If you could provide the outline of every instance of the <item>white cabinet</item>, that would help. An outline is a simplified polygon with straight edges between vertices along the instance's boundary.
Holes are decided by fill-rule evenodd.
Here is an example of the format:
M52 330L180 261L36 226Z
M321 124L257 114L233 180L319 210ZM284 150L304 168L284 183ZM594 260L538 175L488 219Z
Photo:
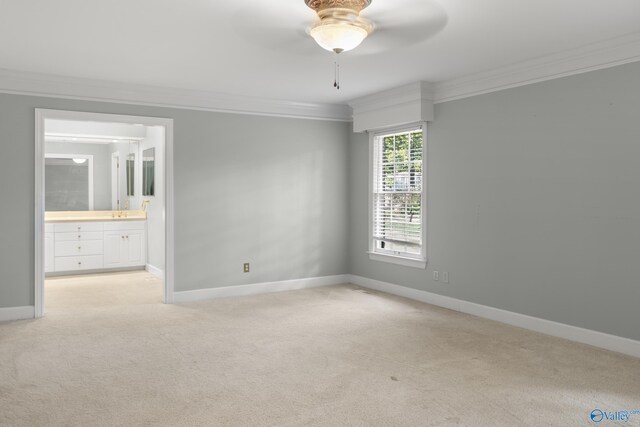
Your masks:
M97 240L103 240L103 230L99 231L77 232L57 232L55 238L56 236L56 242L65 241L74 241Z
M142 221L115 221L113 222L105 223L104 240L104 245L105 268L127 267L142 266L146 264L146 242L145 223Z
M54 229L56 233L67 232L79 233L95 231L103 231L104 227L104 222L96 221L95 222L89 221L84 222L76 222L54 223Z
M87 270L118 269L119 268L144 266L146 262L146 226L145 221L92 221L90 222L60 223L46 224L45 237L45 272L73 272Z
M66 272L103 269L103 255L94 255L92 256L77 256L59 257L55 257L55 272Z
M124 230L120 231L104 231L104 258L105 268L124 267L141 266L145 264L145 252L144 231L136 230Z

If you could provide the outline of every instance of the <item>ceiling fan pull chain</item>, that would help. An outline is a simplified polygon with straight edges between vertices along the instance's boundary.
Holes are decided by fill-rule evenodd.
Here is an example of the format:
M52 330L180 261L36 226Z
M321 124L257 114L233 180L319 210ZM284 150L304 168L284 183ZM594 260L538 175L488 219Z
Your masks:
M334 63L334 86L338 91L340 88L340 69L339 58L339 54L340 53L336 52L336 60Z

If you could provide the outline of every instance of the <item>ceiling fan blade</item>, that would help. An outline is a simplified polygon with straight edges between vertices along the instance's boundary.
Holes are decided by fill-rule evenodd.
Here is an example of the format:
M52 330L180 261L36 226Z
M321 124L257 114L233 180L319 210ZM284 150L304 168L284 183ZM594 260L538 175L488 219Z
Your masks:
M374 22L375 28L373 32L362 44L358 49L359 54L372 54L413 45L428 39L439 32L446 26L448 18L445 9L435 0L400 0L386 1L378 0L362 12L362 16Z
M240 9L231 18L236 36L250 44L259 46L276 51L286 51L300 55L313 54L315 42L306 32L313 22L315 13L300 0L298 7L277 7L269 6L265 3L259 3L253 6Z

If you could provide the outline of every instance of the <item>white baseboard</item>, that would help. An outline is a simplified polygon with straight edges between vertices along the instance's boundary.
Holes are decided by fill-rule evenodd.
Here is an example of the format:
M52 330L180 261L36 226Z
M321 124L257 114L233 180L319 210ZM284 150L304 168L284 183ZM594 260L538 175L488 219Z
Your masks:
M32 319L35 317L35 310L34 306L24 306L22 307L14 307L0 308L0 322L17 320Z
M303 289L341 284L349 282L349 275L335 275L329 276L289 280L284 281L270 282L215 288L204 289L189 291L174 292L174 303L182 303L221 298L244 296L260 294Z
M492 320L553 336L633 356L640 357L640 341L630 339L547 320L483 305L474 303L415 289L354 275L349 275L349 282L359 286L407 298Z
M155 276L161 279L164 279L164 271L152 265L148 264L146 264L145 269L146 271Z

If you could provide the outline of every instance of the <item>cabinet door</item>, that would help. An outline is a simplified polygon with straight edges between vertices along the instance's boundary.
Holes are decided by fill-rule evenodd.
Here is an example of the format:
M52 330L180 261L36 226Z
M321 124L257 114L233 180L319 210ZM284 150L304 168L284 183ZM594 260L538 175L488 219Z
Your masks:
M44 240L44 266L45 272L54 272L54 261L55 257L54 246L54 233L45 233Z
M104 268L120 267L126 264L127 254L127 247L124 233L116 231L112 231L110 232L104 232Z
M144 257L145 253L144 249L144 245L143 232L139 231L125 231L125 241L127 246L126 257L127 255L126 263L131 266L137 266L145 264Z

